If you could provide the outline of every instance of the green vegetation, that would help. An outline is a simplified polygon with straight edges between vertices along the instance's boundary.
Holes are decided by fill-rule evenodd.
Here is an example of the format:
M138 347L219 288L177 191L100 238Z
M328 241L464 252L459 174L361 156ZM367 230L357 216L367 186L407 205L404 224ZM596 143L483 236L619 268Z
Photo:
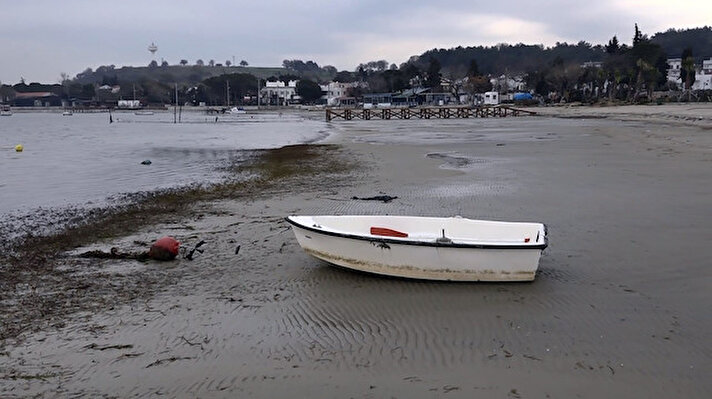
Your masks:
M311 80L307 79L302 79L297 82L296 91L297 95L301 96L303 102L308 103L312 103L318 99L322 96L322 91L320 86L315 82Z
M664 32L655 34L649 39L652 43L660 45L669 58L678 57L688 48L696 55L695 62L699 63L704 58L712 57L712 26L706 26L699 28L675 30L676 29L670 29Z
M251 74L243 73L234 73L214 77L204 80L202 83L187 90L188 102L196 105L201 102L208 104L221 104L225 103L229 86L229 104L243 104L245 97L256 96L258 91L258 78Z
M199 64L191 66L185 65L179 65L147 67L127 67L117 68L113 65L101 66L94 71L89 68L77 75L75 81L82 84L100 84L108 78L112 79L120 84L141 82L146 80L161 81L167 83L178 83L182 85L195 84L209 78L226 74L240 73L253 75L258 78L265 79L271 76L289 73L287 69L275 67L242 67L217 65L213 66L199 65L203 62L199 60ZM164 79L170 76L170 81Z
M566 62L557 56L550 64L528 72L526 76L527 86L533 89L535 93L553 101L594 101L602 99L632 101L651 98L653 90L666 86L667 56L659 45L653 43L640 32L636 24L633 39L633 46L619 45L618 39L614 36L605 47L605 54L602 58L603 67L583 67L576 63Z

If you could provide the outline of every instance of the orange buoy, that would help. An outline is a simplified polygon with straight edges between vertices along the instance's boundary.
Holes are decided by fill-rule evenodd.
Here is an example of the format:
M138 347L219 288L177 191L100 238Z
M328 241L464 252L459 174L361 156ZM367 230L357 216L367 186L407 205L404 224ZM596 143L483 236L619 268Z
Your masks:
M174 238L169 236L165 236L157 240L151 247L147 255L152 259L157 260L172 260L178 255L179 251L180 243Z

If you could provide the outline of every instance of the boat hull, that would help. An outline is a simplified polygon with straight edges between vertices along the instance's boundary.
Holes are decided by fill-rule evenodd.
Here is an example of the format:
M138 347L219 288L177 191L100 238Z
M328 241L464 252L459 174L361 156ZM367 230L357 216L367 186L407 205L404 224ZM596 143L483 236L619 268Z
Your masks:
M301 226L290 221L298 243L310 255L336 265L355 270L383 275L419 279L455 281L530 281L534 280L542 250L546 245L528 248L518 247L458 246L444 244L402 243L395 240L374 237L352 238L322 233L306 226Z

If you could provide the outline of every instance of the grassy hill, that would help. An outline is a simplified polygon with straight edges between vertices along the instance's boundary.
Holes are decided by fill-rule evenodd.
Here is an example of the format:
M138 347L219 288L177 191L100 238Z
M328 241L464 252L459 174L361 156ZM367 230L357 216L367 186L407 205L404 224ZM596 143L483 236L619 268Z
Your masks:
M115 68L111 66L101 66L95 71L87 70L77 75L76 82L83 84L95 83L100 84L118 84L130 82L156 81L162 83L197 84L211 77L236 73L251 74L258 78L263 79L273 76L285 75L291 72L286 69L279 67L205 66L194 65L190 66L172 65L170 66L144 67L129 67Z

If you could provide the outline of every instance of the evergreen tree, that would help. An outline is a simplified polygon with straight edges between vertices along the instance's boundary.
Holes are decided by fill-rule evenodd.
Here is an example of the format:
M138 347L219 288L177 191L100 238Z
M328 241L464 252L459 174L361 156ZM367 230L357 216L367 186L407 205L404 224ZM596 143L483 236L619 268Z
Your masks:
M426 86L432 89L433 92L438 91L441 81L441 74L440 72L441 68L441 64L434 57L430 57L429 63L426 75Z
M475 59L472 59L470 62L467 74L467 76L480 76L479 67Z
M608 45L605 46L606 52L608 54L613 54L617 53L620 49L619 40L618 42L617 36L614 35L612 39L608 41Z
M695 74L694 59L692 49L691 47L687 47L682 53L681 57L682 61L682 65L680 73L680 77L685 89L689 91L696 78Z
M323 94L320 87L317 83L307 79L301 79L297 84L296 88L296 92L302 99L306 103L311 103L320 98Z
M635 31L633 41L633 47L634 47L643 42L644 42L648 41L647 36L643 34L642 33L639 29L637 23L635 25Z

